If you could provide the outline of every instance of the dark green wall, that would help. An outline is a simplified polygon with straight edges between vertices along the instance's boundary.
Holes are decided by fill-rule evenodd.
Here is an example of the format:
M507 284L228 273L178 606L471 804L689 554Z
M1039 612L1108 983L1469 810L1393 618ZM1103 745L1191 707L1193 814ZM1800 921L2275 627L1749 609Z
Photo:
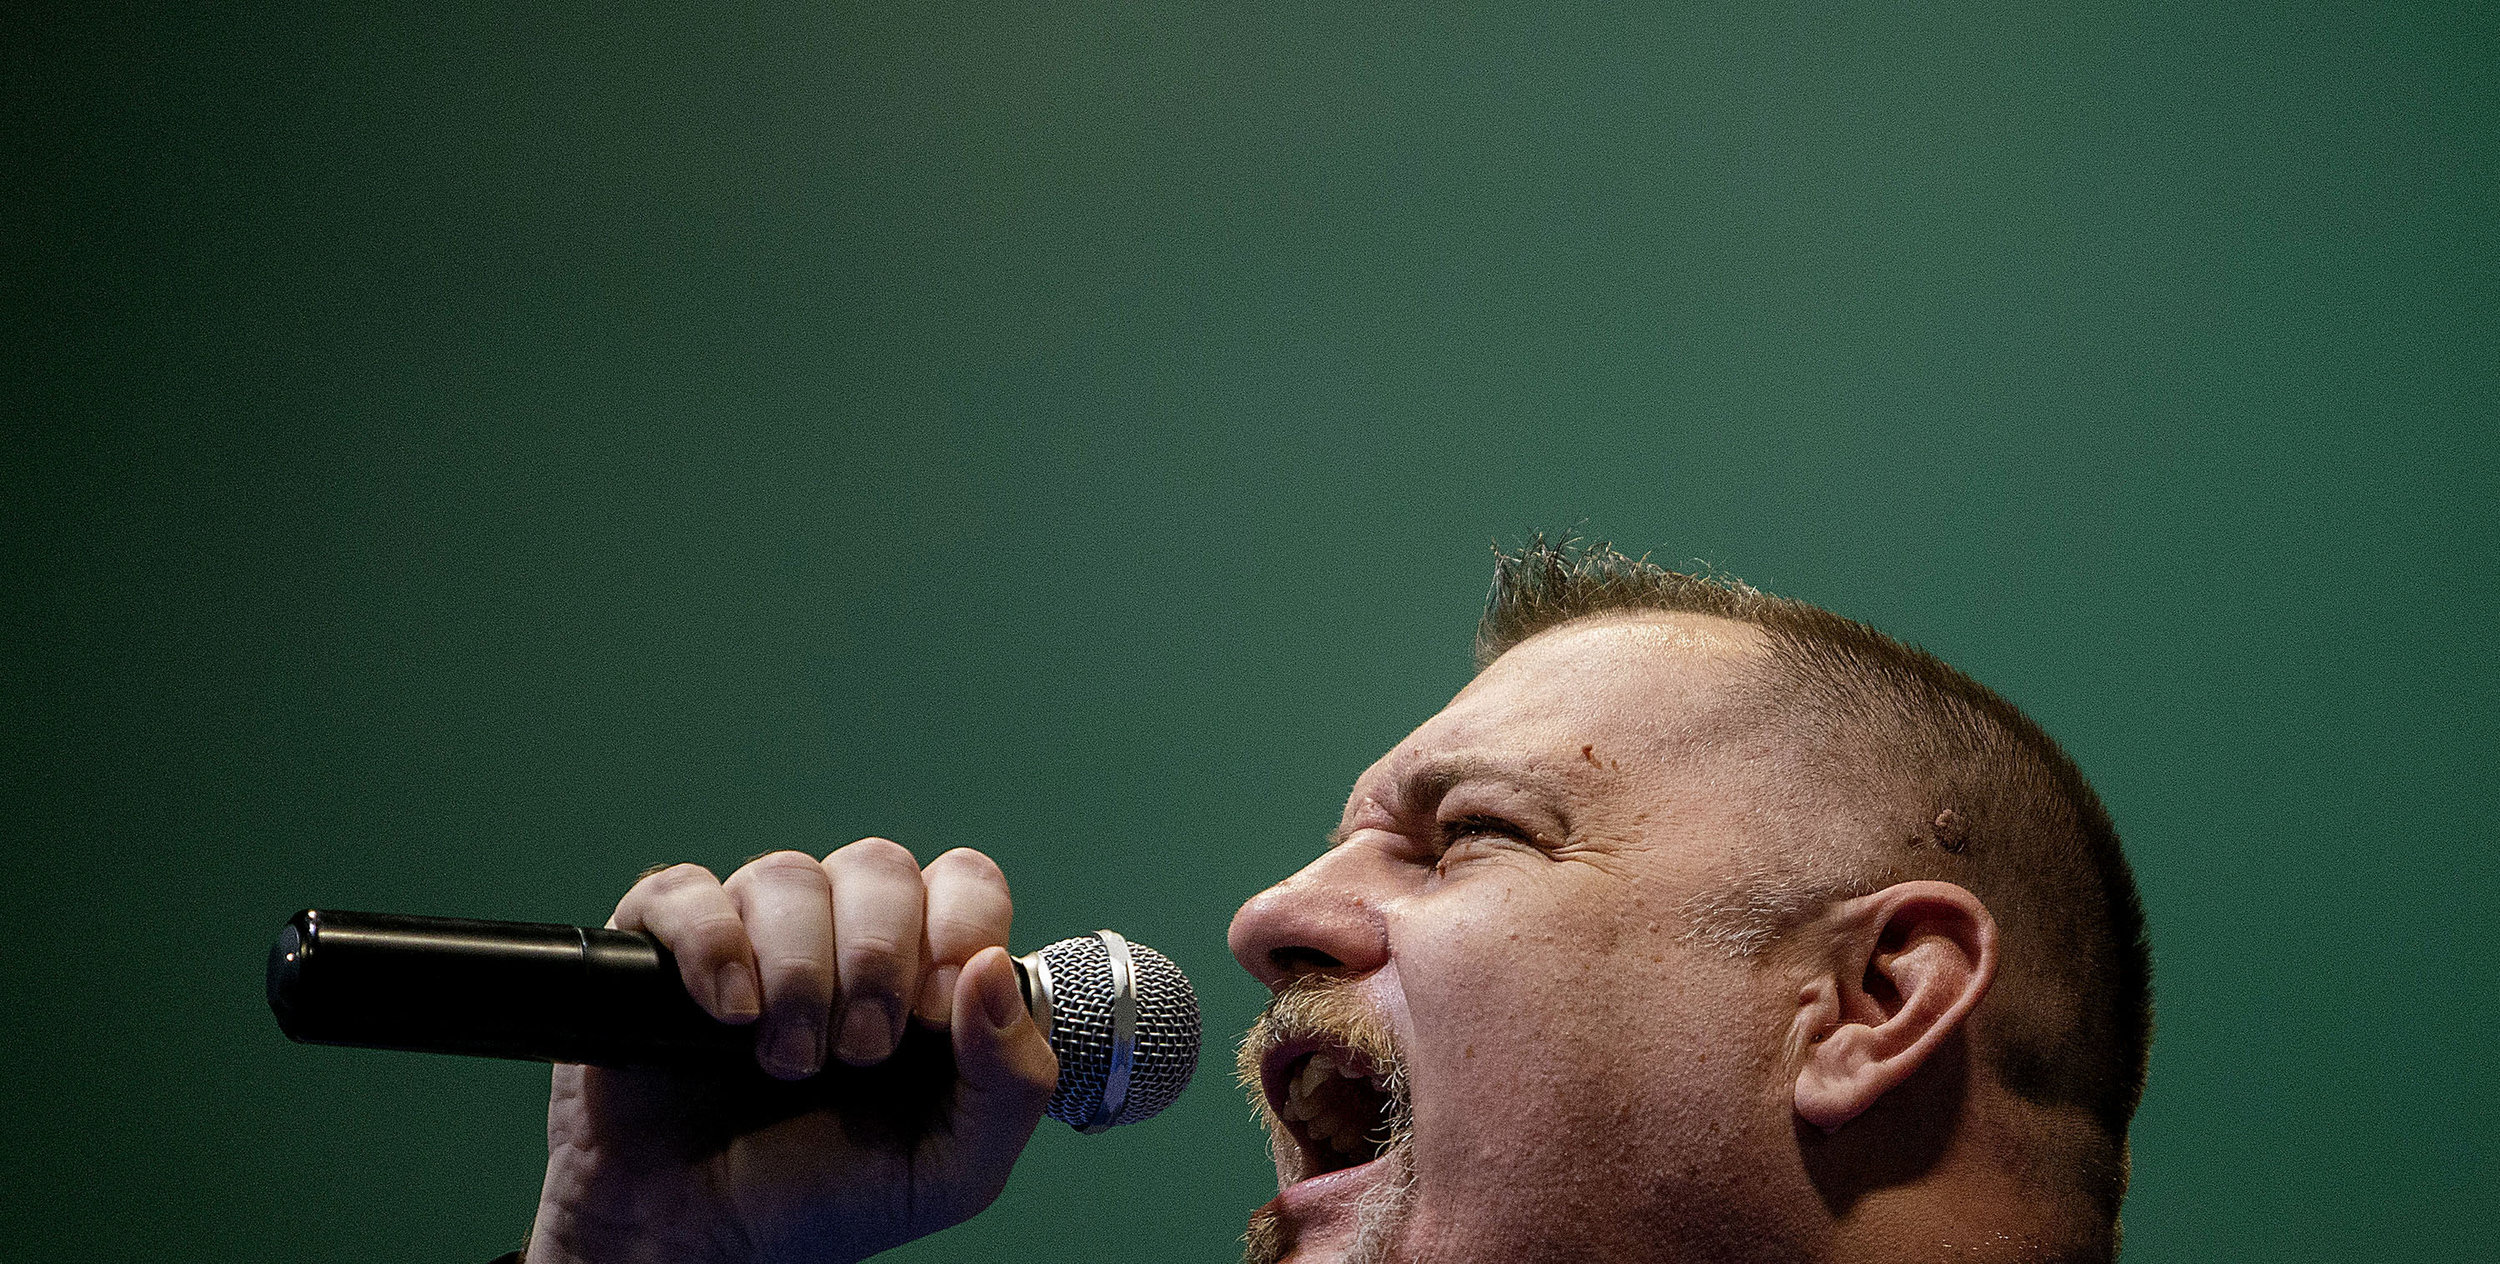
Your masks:
M1941 651L2038 714L2097 777L2132 845L2157 937L2162 1022L2126 1224L2131 1260L2460 1260L2489 1235L2499 1076L2483 1016L2495 972L2494 387L2500 384L2500 41L2489 8L2104 6L1942 14L1788 6L1633 18L1541 4L1500 12L1213 4L969 12L959 5L566 5L237 12L232 6L61 7L7 21L3 179L8 919L0 1255L10 1259L481 1260L514 1242L536 1193L543 1070L288 1046L261 1008L260 953L285 914L308 904L595 922L642 865L892 834L921 852L979 845L1017 881L1023 942L1113 924L1169 951L1198 978L1220 1049L1259 999L1221 947L1230 909L1314 851L1354 773L1460 685L1490 538L1572 523L1850 612ZM1214 1066L1165 1122L1095 1139L1048 1127L995 1214L897 1258L1220 1259L1270 1179L1244 1109ZM1107 1250L1071 1206L1165 1244Z

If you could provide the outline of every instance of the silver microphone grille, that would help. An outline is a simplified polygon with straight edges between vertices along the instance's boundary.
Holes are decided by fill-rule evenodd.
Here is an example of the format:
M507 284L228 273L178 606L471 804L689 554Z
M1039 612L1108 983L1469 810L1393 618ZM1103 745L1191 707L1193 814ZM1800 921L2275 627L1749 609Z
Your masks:
M1168 1107L1188 1084L1198 1063L1202 1026L1194 991L1181 971L1162 954L1108 931L1055 942L1023 958L1029 1000L1059 1061L1058 1085L1045 1113L1088 1133L1146 1119Z

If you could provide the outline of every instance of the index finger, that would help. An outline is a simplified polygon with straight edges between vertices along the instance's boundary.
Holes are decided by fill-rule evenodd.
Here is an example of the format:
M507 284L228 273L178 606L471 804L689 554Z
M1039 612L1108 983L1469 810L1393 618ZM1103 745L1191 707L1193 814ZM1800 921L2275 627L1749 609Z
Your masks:
M951 1022L954 989L966 963L984 947L1006 946L1014 912L1005 875L987 855L969 848L956 848L939 856L922 870L926 892L926 957L929 967L913 1011L926 1024L944 1030Z

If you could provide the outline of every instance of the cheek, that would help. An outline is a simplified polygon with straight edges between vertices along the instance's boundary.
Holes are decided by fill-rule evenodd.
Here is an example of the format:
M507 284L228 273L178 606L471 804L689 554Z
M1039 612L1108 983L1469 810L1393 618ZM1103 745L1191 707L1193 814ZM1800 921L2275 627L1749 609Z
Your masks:
M1590 883L1443 892L1444 903L1396 926L1399 975L1411 1024L1409 1058L1417 1115L1417 1166L1427 1192L1437 1186L1467 1207L1473 1198L1584 1198L1593 1178L1620 1193L1719 1152L1762 1111L1762 1015L1753 978L1741 965L1679 945L1672 917L1634 889Z

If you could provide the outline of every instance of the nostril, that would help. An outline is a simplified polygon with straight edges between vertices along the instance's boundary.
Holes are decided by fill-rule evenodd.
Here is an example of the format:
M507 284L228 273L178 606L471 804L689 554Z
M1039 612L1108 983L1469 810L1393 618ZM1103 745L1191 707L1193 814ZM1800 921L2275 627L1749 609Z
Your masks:
M1268 953L1269 961L1280 971L1290 976L1342 968L1342 961L1325 952L1304 946L1289 946L1273 949Z

